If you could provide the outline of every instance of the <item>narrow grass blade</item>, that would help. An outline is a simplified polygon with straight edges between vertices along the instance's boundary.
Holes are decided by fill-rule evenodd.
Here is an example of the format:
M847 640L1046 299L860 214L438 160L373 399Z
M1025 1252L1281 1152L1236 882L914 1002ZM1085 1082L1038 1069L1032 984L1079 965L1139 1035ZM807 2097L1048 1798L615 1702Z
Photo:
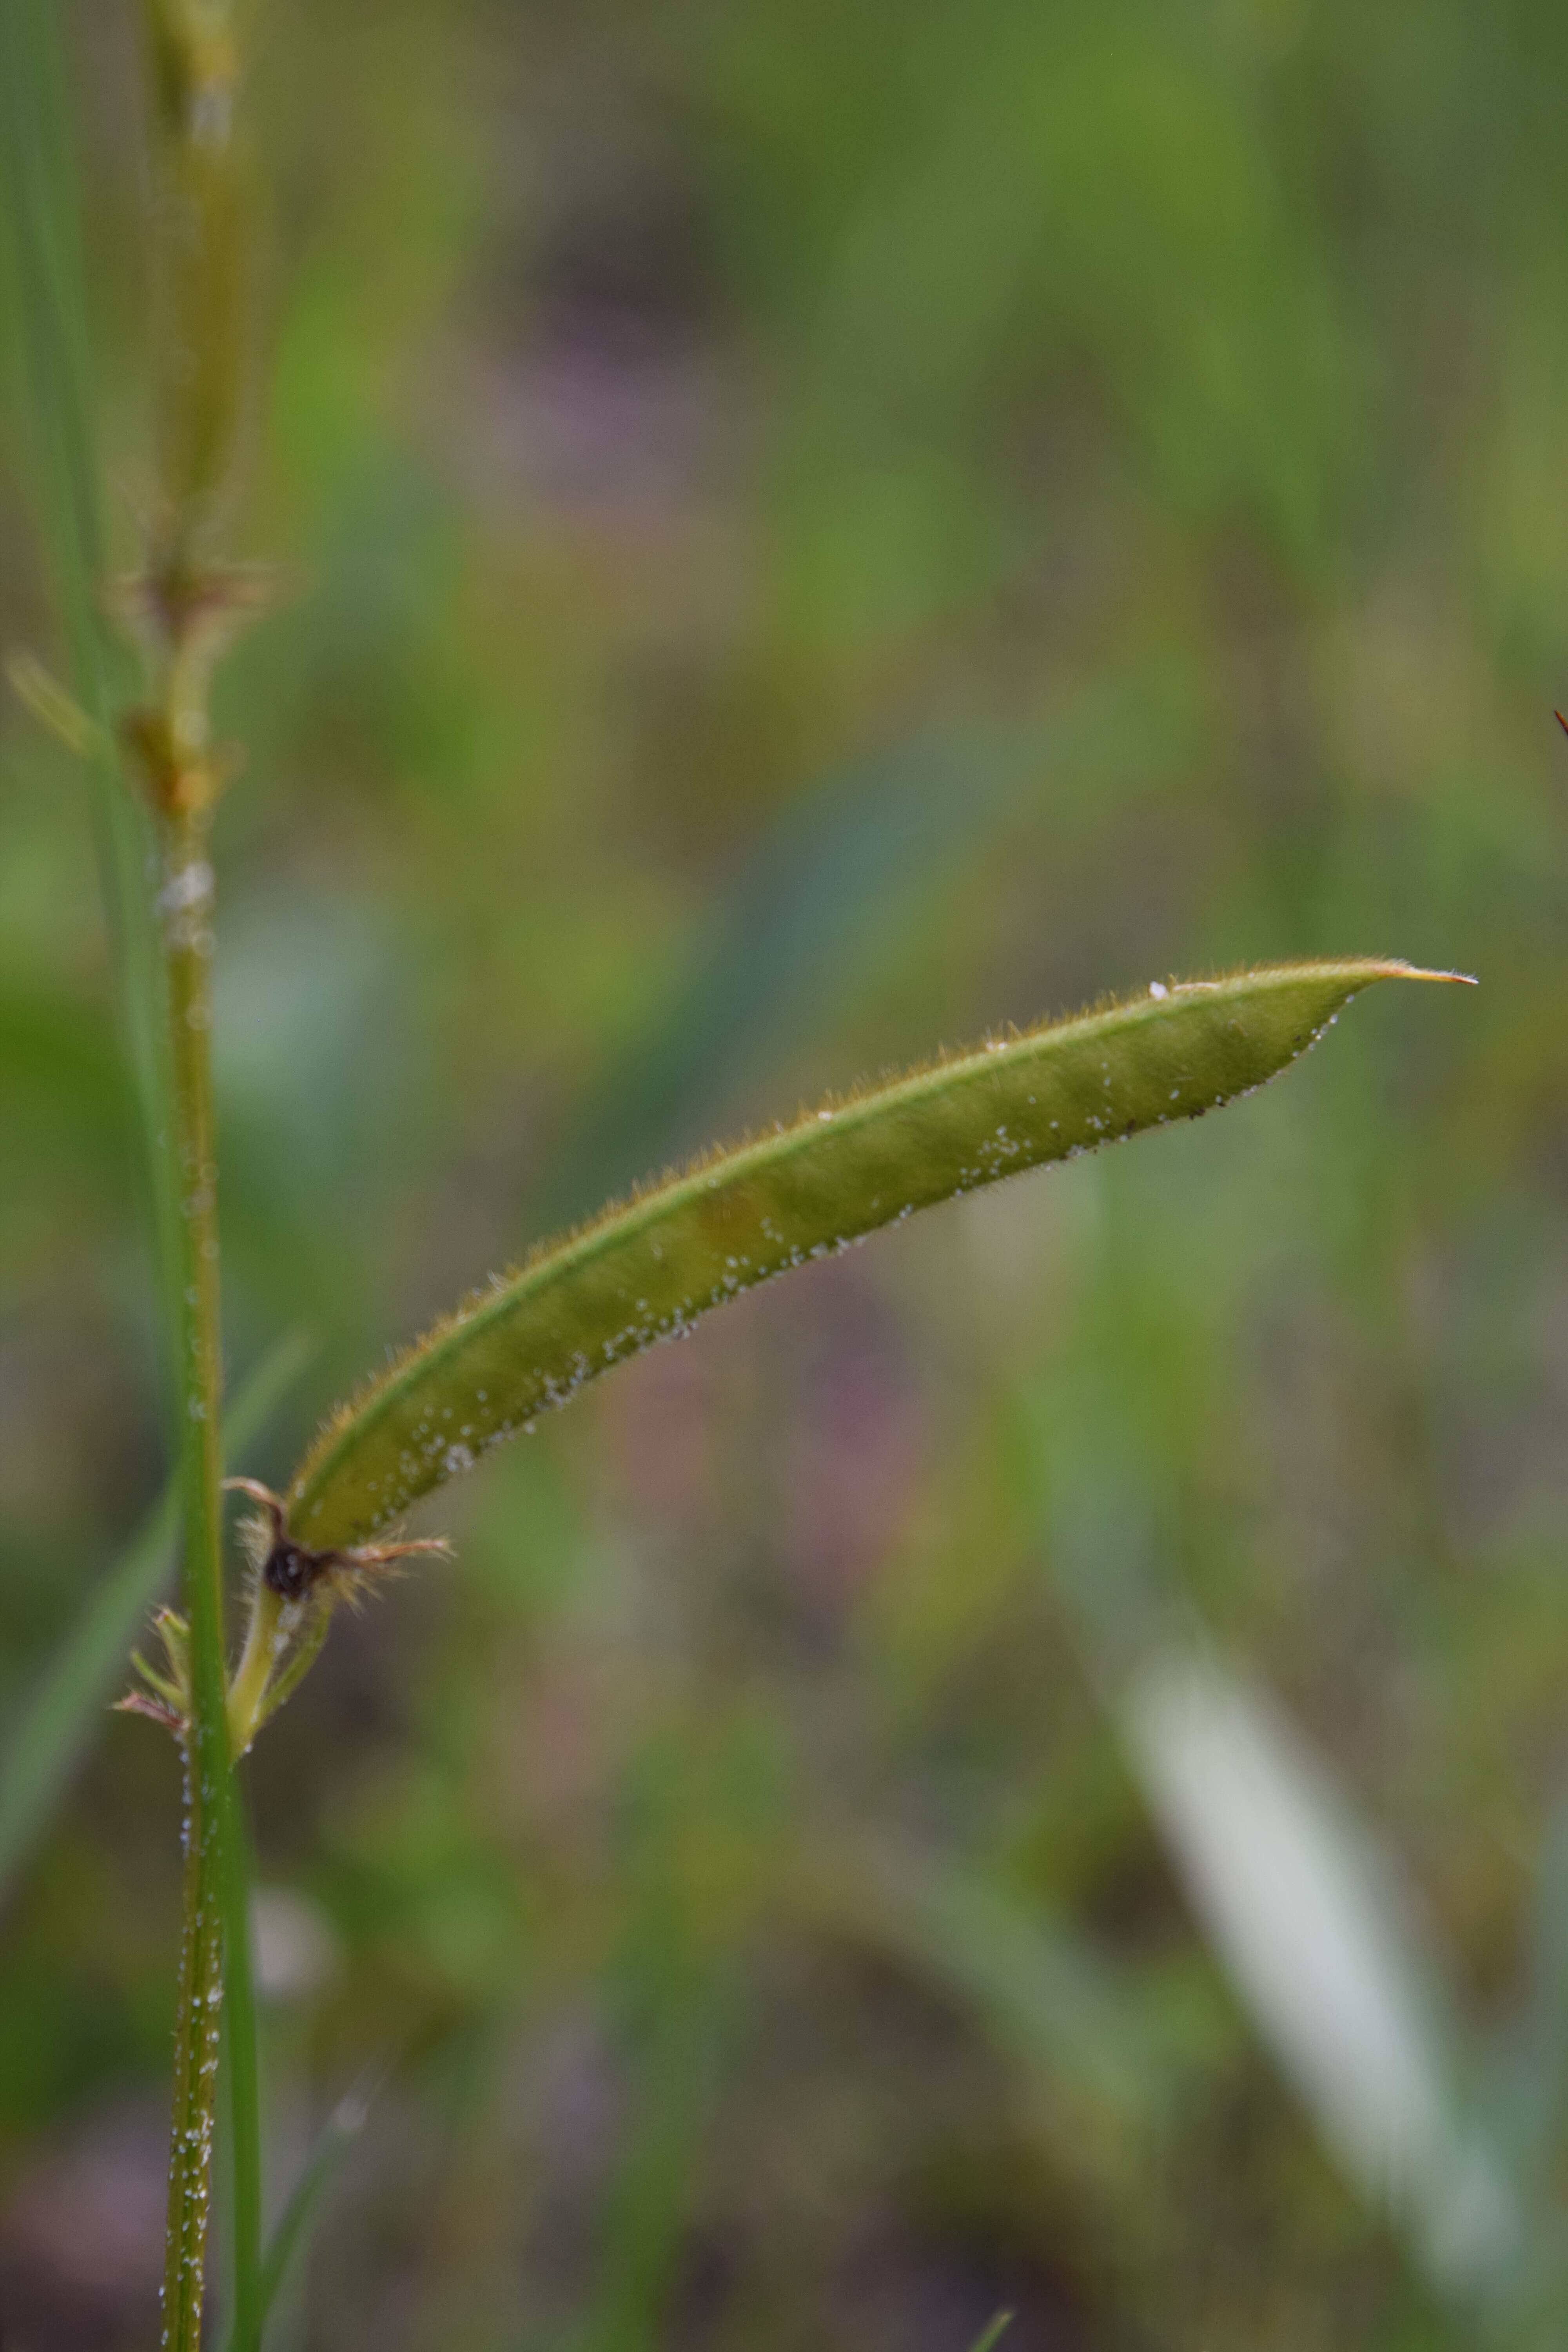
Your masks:
M119 1563L100 1583L10 1734L0 1759L0 1903L41 1833L89 1738L96 1718L124 1664L126 1652L140 1622L171 1575L178 1522L178 1479L171 1485ZM279 1342L239 1392L226 1420L226 1444L236 1453L253 1442L300 1371L310 1352L309 1343L297 1334Z
M0 10L0 139L16 259L26 410L42 535L70 661L73 693L90 723L89 757L103 894L116 977L115 1000L134 1084L142 1173L163 1272L165 1310L174 1255L175 1212L172 1173L161 1144L167 1098L151 906L144 883L151 844L147 814L121 775L114 726L121 693L119 655L105 624L101 594L105 584L92 383L93 372L58 9L47 0L8 0Z
M971 2352L992 2352L1012 2322L1014 2315L1010 2310L999 2313L971 2348Z
M374 2084L350 2093L341 2101L327 2122L269 2240L258 2271L258 2341L264 2340L266 2326L273 2304L309 2231L321 2197L340 2168L367 2119L375 2087ZM232 2326L225 2339L225 2352L237 2352Z
M1488 2297L1507 2290L1522 2244L1521 2217L1501 2157L1456 2088L1461 2074L1436 1998L1436 1970L1400 1893L1397 1871L1277 1708L1200 1649L1170 1649L1136 1671L1121 1694L1116 1709L1129 1752L1179 1873L1219 1958L1341 2165L1373 2203L1388 2206L1407 2228L1421 2263L1440 2292Z
M810 1112L763 1139L716 1153L540 1251L430 1331L328 1423L289 1486L289 1500L296 1538L317 1549L353 1545L605 1370L659 1341L682 1336L710 1309L808 1260L838 1251L921 1207L1169 1121L1195 1117L1264 1083L1310 1045L1362 988L1386 979L1451 979L1396 961L1363 960L1262 968L1220 980L1157 986L1137 999L1010 1036Z

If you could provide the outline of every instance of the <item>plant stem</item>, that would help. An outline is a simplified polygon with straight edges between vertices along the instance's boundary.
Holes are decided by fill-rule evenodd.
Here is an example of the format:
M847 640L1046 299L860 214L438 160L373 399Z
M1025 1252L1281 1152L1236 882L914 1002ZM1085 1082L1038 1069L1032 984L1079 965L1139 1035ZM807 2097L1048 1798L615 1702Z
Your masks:
M243 2352L253 2343L259 2252L259 2143L254 2001L250 1978L247 1843L226 1736L220 1437L222 1393L216 1149L210 1051L214 895L205 660L177 654L167 665L158 714L159 735L171 750L161 912L174 1102L181 1297L179 1369L184 1412L184 1602L190 1639L192 1718L186 1740L184 1906L166 2250L164 2343L174 2352L198 2352L220 2016L226 1993L234 2177L234 2339Z
M199 2333L220 2005L226 1981L235 2177L236 2337L247 2343L259 2252L258 2110L243 1827L229 1758L225 1686L220 1428L222 1387L216 1159L210 1057L213 877L208 857L210 814L197 787L178 795L198 804L176 810L166 824L162 908L175 1118L174 1147L179 1189L180 1366L184 1406L184 1598L190 1633L193 1714L187 1745L184 1911L165 2290L165 2344L195 2352ZM205 679L171 662L164 718L168 740L198 773L206 757Z
M214 659L236 619L237 575L217 563L213 548L237 472L247 304L247 194L235 134L238 62L230 0L144 0L158 173L153 244L158 302L158 509L145 569L132 587L153 690L132 725L160 824L162 959L174 1102L170 1144L178 1200L178 1342L190 1696L186 1745L184 1914L171 2161L163 2343L174 2352L199 2352L220 2017L225 2013L233 2143L233 2339L239 2352L253 2352L258 2334L260 2167L255 2016L250 1974L247 1843L226 1728L220 1435L222 1393L216 1153L210 1055L214 886L209 836L216 781L209 737L208 685Z
M179 1382L183 1405L184 1599L190 1633L193 1716L185 1744L185 1863L164 2296L164 2344L176 2352L195 2352L200 2337L221 2000L224 1815L233 1810L224 1703L220 1463L221 1362L218 1327L218 1254L209 1045L212 890L205 810L179 812L165 824L163 892L164 973L174 1089L173 1151L178 1185ZM205 714L181 688L179 663L169 664L165 739L199 759Z
M160 184L153 238L160 295L158 520L134 607L149 657L152 696L132 728L155 814L163 886L152 918L142 888L147 818L123 792L110 709L113 697L99 601L102 580L88 395L89 369L53 8L44 0L6 0L0 7L0 59L38 454L47 486L49 535L79 696L95 725L92 758L102 789L111 902L123 910L120 957L175 1348L192 1716L185 1741L184 1870L163 2343L182 2352L199 2352L220 2023L226 1975L234 2150L235 2346L250 2352L258 2333L259 2145L245 1827L231 1767L226 1721L219 1422L222 1399L214 1132L209 1052L212 877L207 855L213 791L206 706L210 664L235 614L236 576L215 569L205 553L233 480L245 353L247 281L247 192L233 132L238 69L228 0L145 0ZM163 1003L147 983L155 964Z
M213 2122L216 2104L222 2000L221 1938L217 1905L211 1899L212 1846L196 1797L193 1758L186 1743L183 1909L161 2344L175 2352L196 2352L201 2337Z

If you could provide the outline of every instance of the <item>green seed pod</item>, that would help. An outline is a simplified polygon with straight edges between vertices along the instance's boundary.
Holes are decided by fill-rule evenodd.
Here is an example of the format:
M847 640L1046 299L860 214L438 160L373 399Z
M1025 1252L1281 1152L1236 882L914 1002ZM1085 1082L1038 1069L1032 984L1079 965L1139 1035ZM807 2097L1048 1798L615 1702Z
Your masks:
M1456 979L1392 961L1349 961L1262 968L1219 980L1155 986L1141 997L998 1040L812 1111L766 1137L718 1151L539 1250L430 1330L328 1422L286 1491L294 1539L317 1550L357 1543L596 1376L659 1341L683 1336L703 1314L760 1284L951 1197L1173 1120L1193 1118L1258 1087L1310 1045L1358 991L1383 979Z

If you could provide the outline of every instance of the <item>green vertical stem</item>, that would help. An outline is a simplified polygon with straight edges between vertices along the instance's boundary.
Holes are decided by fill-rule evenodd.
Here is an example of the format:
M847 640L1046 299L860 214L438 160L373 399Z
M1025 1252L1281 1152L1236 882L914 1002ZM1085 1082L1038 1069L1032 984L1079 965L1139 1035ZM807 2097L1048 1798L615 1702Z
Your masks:
M183 1920L178 1986L162 2345L193 2348L200 2346L213 2126L219 2051L222 1997L222 1950L217 1906L211 1899L212 1854L195 1795L190 1741L186 1741L185 1853L183 1878Z
M157 511L144 568L129 596L148 658L149 700L130 724L153 814L161 870L156 911L147 906L148 813L124 793L112 712L116 681L102 624L102 567L86 331L56 11L50 0L0 0L0 83L31 396L50 546L78 694L91 720L121 989L145 1133L174 1347L193 1713L185 1742L185 1856L163 2343L199 2352L220 2029L226 1980L235 2165L235 2343L247 2352L257 2341L260 2174L254 2009L249 1963L247 1848L226 1727L219 1417L222 1404L215 1147L210 1066L212 879L208 848L213 783L205 698L211 663L236 613L236 583L209 553L235 476L247 323L247 194L234 133L238 70L229 0L146 0L158 180L153 261L159 292Z
M260 2162L256 2029L249 1948L248 1849L226 1727L220 1433L222 1395L216 1150L210 1062L214 897L209 834L217 775L209 736L208 688L212 666L237 617L237 576L217 561L215 545L236 478L248 297L247 193L236 136L238 64L230 0L145 0L156 162L153 245L157 310L157 502L145 566L131 595L148 656L150 697L132 726L160 825L162 954L174 1101L171 1144L176 1193L184 1538L184 1582L190 1665L184 1917L165 2279L164 2343L174 2352L199 2352L221 2015L233 2134L233 2339L239 2352L253 2352L258 2336Z
M210 1051L214 896L207 807L179 808L166 822L161 899L174 1103L174 1147L178 1192L181 1390L184 1401L184 1602L190 1632L193 1717L188 1744L184 1913L166 2261L164 2343L174 2352L196 2352L199 2341L220 2009L226 1995L234 2175L234 2340L243 2348L254 2343L260 2213L258 2082L249 1948L247 1847L227 1738L225 1664L220 1427L222 1398L216 1149ZM185 798L206 761L205 678L187 679L179 662L171 665L164 716ZM221 1941L222 1986L216 1972Z
M222 1843L229 1767L223 1703L219 1296L209 1042L213 896L205 814L177 817L166 828L161 900L174 1104L174 1160L178 1191L179 1390L183 1402L184 1601L191 1638L193 1720L186 1740L184 1910L171 2149L163 2343L174 2352L195 2352L200 2341L221 2002Z

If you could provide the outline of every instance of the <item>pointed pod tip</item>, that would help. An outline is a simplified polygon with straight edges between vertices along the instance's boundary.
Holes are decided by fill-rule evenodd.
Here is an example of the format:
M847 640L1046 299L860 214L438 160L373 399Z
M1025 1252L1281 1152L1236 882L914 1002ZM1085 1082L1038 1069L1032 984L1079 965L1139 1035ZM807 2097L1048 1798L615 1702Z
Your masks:
M1456 970L1422 967L1398 957L1364 956L1313 959L1240 968L1210 979L1155 984L1151 992L1156 1000L1207 992L1223 992L1231 986L1247 992L1253 985L1268 991L1300 981L1339 982L1352 995L1362 989L1385 980L1403 980L1478 986L1476 976Z
M1470 986L1479 985L1476 976L1458 971L1418 967L1398 959L1392 959L1378 968L1376 976Z

